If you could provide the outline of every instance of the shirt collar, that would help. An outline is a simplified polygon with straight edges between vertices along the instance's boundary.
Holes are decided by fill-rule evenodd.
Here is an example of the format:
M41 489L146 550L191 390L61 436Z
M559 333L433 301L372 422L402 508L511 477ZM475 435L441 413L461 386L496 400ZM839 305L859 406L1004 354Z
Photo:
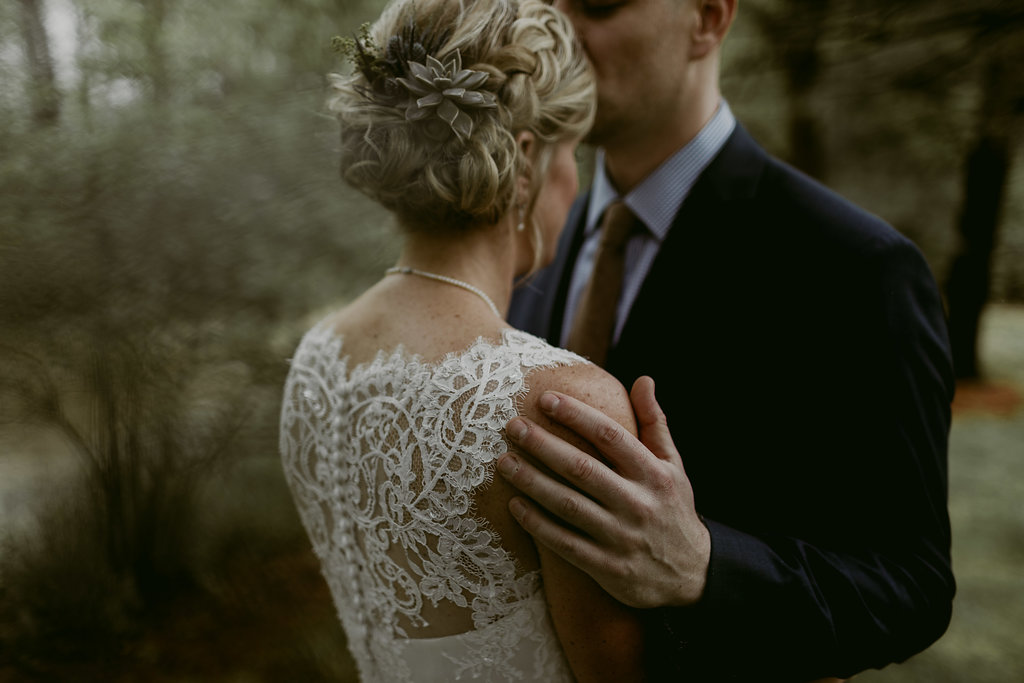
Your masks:
M660 241L665 238L676 214L700 175L722 148L736 126L736 120L724 98L715 113L695 137L666 160L623 198L626 204L648 229L654 238ZM600 219L606 208L621 197L606 174L604 152L599 148L595 161L595 172L590 194L585 231L590 234L597 230Z

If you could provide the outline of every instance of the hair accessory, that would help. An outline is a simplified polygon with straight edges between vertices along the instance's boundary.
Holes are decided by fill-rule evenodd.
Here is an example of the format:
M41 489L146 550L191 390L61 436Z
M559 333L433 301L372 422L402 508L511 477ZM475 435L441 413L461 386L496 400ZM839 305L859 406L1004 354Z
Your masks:
M406 120L417 121L433 115L446 122L459 139L464 141L471 136L474 125L473 118L466 112L478 109L496 108L496 98L493 93L478 90L490 76L485 72L462 68L462 60L460 52L456 50L453 57L445 64L428 54L424 63L409 60L408 65L411 78L399 77L395 80L409 91L410 97L406 107Z
M332 40L335 49L349 58L368 83L361 91L364 96L382 105L404 109L407 121L443 121L462 142L468 139L474 129L474 118L467 112L497 107L495 94L479 89L490 77L486 72L462 68L461 52L457 50L445 62L431 55L438 53L451 35L451 30L420 30L410 21L399 34L390 37L385 48L378 46L371 35L369 24L363 24L357 37L336 37Z

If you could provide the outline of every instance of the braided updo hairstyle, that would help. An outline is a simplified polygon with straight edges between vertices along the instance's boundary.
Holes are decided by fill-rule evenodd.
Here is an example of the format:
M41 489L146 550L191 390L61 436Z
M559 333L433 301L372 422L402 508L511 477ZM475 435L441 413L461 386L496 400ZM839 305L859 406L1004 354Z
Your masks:
M355 46L356 67L350 75L331 74L329 106L341 124L341 167L344 180L393 212L405 230L460 231L481 224L494 223L515 207L530 216L556 142L582 137L592 124L596 92L592 75L567 18L539 0L394 0ZM496 105L467 111L473 122L471 134L461 136L436 116L408 121L405 106L410 94L396 80L395 73L409 77L407 56L421 63L424 53L445 64L460 54L462 68L487 73L487 78L477 89ZM523 131L533 132L537 143L530 159L523 154L514 136ZM517 178L522 174L530 183L525 206L517 201Z

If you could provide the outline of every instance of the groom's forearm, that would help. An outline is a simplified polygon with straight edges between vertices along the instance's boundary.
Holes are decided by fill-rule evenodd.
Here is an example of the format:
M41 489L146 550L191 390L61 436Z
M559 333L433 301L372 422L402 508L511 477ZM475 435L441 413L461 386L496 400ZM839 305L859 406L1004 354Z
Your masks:
M770 542L708 520L712 538L712 557L704 597L694 608L663 608L657 615L675 643L683 672L716 672L724 680L769 680L804 681L827 676L847 677L865 669L901 661L925 648L942 634L948 624L954 587L947 551L928 542L894 553L838 554L796 539L780 538Z

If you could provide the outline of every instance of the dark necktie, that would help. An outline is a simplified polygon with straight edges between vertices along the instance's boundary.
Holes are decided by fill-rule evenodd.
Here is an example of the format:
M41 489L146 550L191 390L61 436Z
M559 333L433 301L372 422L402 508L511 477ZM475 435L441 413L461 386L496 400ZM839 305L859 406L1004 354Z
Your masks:
M592 272L580 300L569 335L567 348L588 358L597 365L604 366L615 325L616 310L622 286L626 245L629 237L638 224L636 217L622 201L614 201L605 211L600 228L601 237Z

